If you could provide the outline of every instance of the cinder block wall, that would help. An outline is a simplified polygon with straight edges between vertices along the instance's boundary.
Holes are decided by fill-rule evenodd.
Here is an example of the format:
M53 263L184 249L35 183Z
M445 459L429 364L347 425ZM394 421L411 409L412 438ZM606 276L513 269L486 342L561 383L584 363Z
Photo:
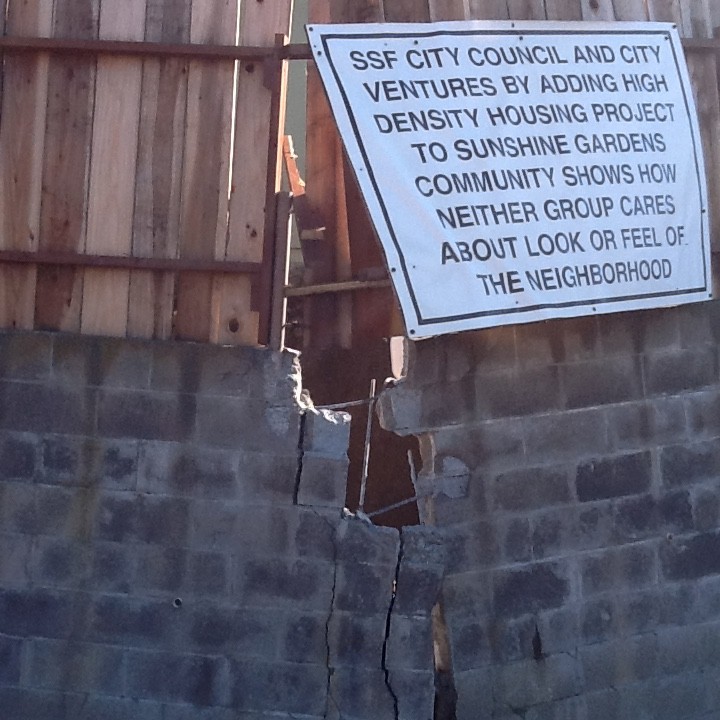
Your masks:
M425 460L417 489L437 494L422 503L421 516L443 536L447 560L443 594L459 720L486 718L537 720L701 720L720 719L720 388L718 369L720 303L712 302L691 307L535 324L434 339L410 347L408 378L385 393L380 408L384 425L397 432L419 434Z
M347 415L315 412L301 401L299 370L295 356L261 350L164 343L145 343L37 333L0 333L0 719L5 720L243 720L334 717L381 720L431 718L434 695L430 612L438 596L443 569L441 551L431 531L381 529L342 515L346 480Z

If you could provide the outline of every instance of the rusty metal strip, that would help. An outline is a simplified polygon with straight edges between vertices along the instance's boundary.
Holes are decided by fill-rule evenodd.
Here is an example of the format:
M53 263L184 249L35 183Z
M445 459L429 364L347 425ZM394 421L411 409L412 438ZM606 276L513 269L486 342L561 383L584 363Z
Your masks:
M274 58L292 60L311 60L311 54L308 44L292 44L272 47L162 43L135 41L86 40L76 39L41 38L6 36L0 38L0 51L17 53L26 52L49 52L55 54L84 55L107 55L185 58L189 59L259 61L268 58Z
M259 274L263 269L262 263L235 261L207 261L187 259L134 257L130 256L108 256L40 251L36 252L0 250L0 263L25 264L89 267L117 269L130 269L169 272L196 272L230 274Z
M285 287L285 297L299 297L322 294L358 291L390 287L390 279L382 280L355 280L331 283L327 283L305 286Z

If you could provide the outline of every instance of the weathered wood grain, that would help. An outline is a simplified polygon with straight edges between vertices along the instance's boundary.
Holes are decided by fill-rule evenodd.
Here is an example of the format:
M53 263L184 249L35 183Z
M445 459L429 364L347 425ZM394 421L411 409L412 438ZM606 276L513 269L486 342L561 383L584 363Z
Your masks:
M429 0L430 19L434 22L448 20L463 20L468 18L470 13L469 4L469 0Z
M615 15L616 19L620 21L645 21L648 19L647 10L647 6L644 0L613 0Z
M49 58L45 53L35 56L9 56L4 59L2 104L0 127L0 249L10 250L33 251L37 249L40 229L40 208ZM0 266L0 327L33 330L37 268L32 265L26 266L6 264ZM23 3L15 2L8 8L7 31L14 36L48 37L52 29L52 0L32 0ZM1 12L2 23L5 24L5 13Z
M509 18L513 20L546 20L546 15L544 0L508 0L508 10Z
M581 0L582 15L582 19L586 21L612 21L616 20L613 5L613 0Z
M507 0L469 0L469 8L471 19L492 20L505 20L509 19L509 12Z
M284 122L284 99L277 108L281 115L276 157L269 160L267 150L270 144L272 91L266 84L262 65L255 63L241 63L238 71L234 159L232 171L232 188L229 207L229 232L227 241L216 246L216 258L260 262L263 257L267 218L273 219L268 205L275 202L274 195L280 188L281 135ZM258 340L259 312L251 304L252 283L248 277L224 276L213 279L213 341L228 344L256 344ZM239 44L244 45L273 47L276 35L289 36L290 31L292 4L291 0L275 0L275 3L241 3ZM275 179L270 202L268 198L268 162ZM283 94L286 81L285 66L278 90Z
M142 68L141 59L100 56L97 62L96 86L88 208L88 219L85 249L87 254L129 256L132 251L132 236ZM126 336L130 279L128 270L89 269L85 271L80 331L85 334L107 335L122 337ZM102 3L98 37L110 40L140 40L144 39L146 0L125 0L121 3Z
M179 256L190 259L215 259L216 247L224 245L227 235L227 224L232 117L234 63L194 61L189 65L188 94L182 186L182 196ZM176 333L181 338L202 341L210 341L213 318L211 309L212 276L193 272L178 279ZM193 0L191 13L191 43L236 44L238 0L220 0L212 5L205 0Z
M187 93L187 60L168 58L164 59L146 59L143 64L141 104L133 229L133 256L172 258L177 257L180 217L181 187ZM128 316L128 336L168 339L172 334L175 279L174 274L131 271ZM190 0L147 0L145 39L150 42L187 43L190 39Z
M384 0L384 13L386 22L429 22L431 18L429 4L428 0Z
M86 206L94 101L96 60L90 58L52 56L49 65L49 85L44 153L39 249L60 252L67 251L82 252L85 248L87 210ZM40 267L38 271L35 316L35 328L77 332L80 328L80 315L84 271L69 267ZM55 0L53 38L96 39L98 34L99 0Z
M582 9L580 0L546 0L546 12L548 20L577 21L582 20Z

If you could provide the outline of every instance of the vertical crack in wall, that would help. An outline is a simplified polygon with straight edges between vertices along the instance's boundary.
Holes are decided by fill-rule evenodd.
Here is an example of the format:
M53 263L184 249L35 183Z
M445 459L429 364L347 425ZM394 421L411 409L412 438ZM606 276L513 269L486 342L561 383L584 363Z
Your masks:
M326 656L325 660L327 673L326 684L326 698L323 716L326 720L329 716L331 702L341 716L340 708L333 694L332 687L332 678L334 673L334 669L331 663L331 653L330 628L334 612L336 597L338 570L338 552L337 527L332 525L327 519L316 513L330 527L332 540L333 552L333 575L330 601L324 631L324 636Z
M302 412L300 419L299 434L297 451L298 457L297 462L297 466L293 496L293 505L298 505L298 499L303 467L303 463L305 450L304 445L305 439L307 412Z
M399 545L398 554L393 583L392 593L388 609L386 621L385 634L382 650L381 667L384 673L385 684L393 702L394 716L395 720L399 720L399 702L398 697L392 686L390 675L390 671L387 665L387 657L388 645L391 631L392 615L396 599L400 569L403 557L404 549L404 539L402 530L399 531Z

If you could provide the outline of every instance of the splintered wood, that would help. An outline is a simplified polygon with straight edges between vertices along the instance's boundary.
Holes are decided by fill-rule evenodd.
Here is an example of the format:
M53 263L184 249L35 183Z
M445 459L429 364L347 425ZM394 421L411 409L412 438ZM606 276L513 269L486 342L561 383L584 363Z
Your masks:
M263 277L272 278L272 267L261 273L262 264L272 264L275 192L279 190L279 147L271 142L271 127L282 132L282 122L273 122L270 112L281 113L285 62L236 63L233 59L144 58L141 50L135 56L6 52L0 79L0 251L36 253L39 263L0 262L0 328L60 330L93 334L253 344L266 342L258 330L268 331L272 289L258 287ZM261 47L271 48L289 35L292 0L261 3L217 0L3 0L0 16L0 34L19 37ZM179 270L103 267L102 257L160 259L183 263ZM214 272L224 261L247 261L248 273ZM88 261L47 264L57 254L88 256ZM279 83L272 89L265 83L271 66ZM196 260L208 271L192 270Z

